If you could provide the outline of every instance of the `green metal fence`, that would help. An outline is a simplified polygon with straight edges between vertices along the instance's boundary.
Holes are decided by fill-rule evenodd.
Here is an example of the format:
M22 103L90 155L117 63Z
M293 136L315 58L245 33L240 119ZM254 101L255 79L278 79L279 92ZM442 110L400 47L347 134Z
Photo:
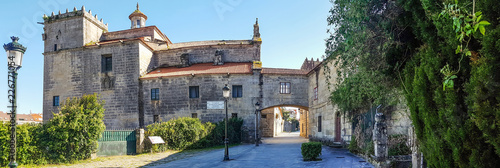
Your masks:
M105 156L122 155L129 154L127 155L136 154L136 138L135 131L133 130L107 130L105 131L104 131L101 137L98 141L99 145L99 149L97 155L100 156Z

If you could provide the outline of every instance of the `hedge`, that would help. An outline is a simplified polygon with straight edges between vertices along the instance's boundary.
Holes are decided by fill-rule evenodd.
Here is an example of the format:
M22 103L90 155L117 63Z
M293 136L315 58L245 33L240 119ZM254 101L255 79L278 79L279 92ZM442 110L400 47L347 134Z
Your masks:
M103 122L104 112L103 106L104 102L100 100L96 94L92 95L85 95L80 98L67 99L65 103L61 106L60 112L55 114L53 118L45 124L28 124L18 125L16 130L17 138L17 153L16 162L21 165L32 164L61 163L70 163L79 160L88 159L92 153L97 152L97 140L105 129L105 126ZM9 162L10 144L10 123L0 123L0 166L7 166Z
M321 155L322 144L319 142L309 142L307 143L302 143L301 148L301 152L304 161L310 161L321 160L318 158L320 154Z
M181 117L183 118L173 119L166 122L155 123L147 126L146 136L160 136L165 142L165 144L155 145L151 147L147 146L151 150L155 151L167 149L179 150L188 149L197 149L215 146L223 144L223 140L225 128L225 122L221 121L215 124L209 122L203 123L198 118ZM243 124L243 120L239 118L231 118L228 122L228 134L230 142L233 144L241 142L241 136L242 132L241 128Z

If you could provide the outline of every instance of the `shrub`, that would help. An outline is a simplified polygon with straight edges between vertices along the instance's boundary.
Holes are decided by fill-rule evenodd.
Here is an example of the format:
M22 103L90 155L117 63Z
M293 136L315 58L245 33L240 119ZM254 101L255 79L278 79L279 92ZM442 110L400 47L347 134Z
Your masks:
M97 152L97 140L105 128L103 121L104 111L103 106L103 102L95 95L85 95L81 98L76 98L68 99L61 107L60 113L54 114L54 118L49 121L45 124L28 124L18 125L16 130L17 148L17 156L16 161L20 164L34 164L59 163L63 163L90 158L90 154ZM0 166L7 166L9 162L10 142L10 127L9 123L0 123Z
M391 156L402 155L406 155L411 154L411 150L406 144L408 136L401 134L395 134L397 135L392 135L388 137L388 147L389 147L388 151L388 155Z
M358 154L360 152L360 148L358 146L357 140L355 136L352 136L351 140L352 139L349 144L348 148L351 153Z
M304 161L309 161L320 160L317 158L320 154L321 156L321 150L322 144L319 142L309 142L307 143L302 143L301 149L301 153Z
M37 145L38 141L37 137L42 127L42 124L26 124L22 125L18 125L16 131L17 138L16 147L16 162L19 164L43 164L47 162L44 156L40 149ZM0 166L7 166L10 161L9 159L10 147L10 122L0 123Z
M41 146L44 153L46 153L49 160L54 163L60 163L73 162L77 160L81 160L90 158L91 154L97 152L98 139L105 130L105 126L103 122L104 112L105 111L103 107L104 102L98 98L96 94L92 95L84 95L80 98L67 99L63 105L62 105L59 113L54 114L54 116L50 121L43 125L43 128L40 134Z
M196 118L192 118L184 117L182 118L174 119L166 122L156 123L147 126L148 132L148 136L151 135L160 136L165 142L168 149L184 149L188 146L193 144L195 142L206 136L206 131L204 125Z
M215 124L209 122L203 123L197 118L182 117L184 118L173 119L166 122L155 123L147 126L146 136L160 136L167 143L162 145L146 146L146 148L155 151L166 149L182 150L185 149L197 149L210 147L224 144L225 122L221 120L219 123ZM228 134L230 142L233 144L241 142L241 137L243 120L239 118L231 118L228 122Z

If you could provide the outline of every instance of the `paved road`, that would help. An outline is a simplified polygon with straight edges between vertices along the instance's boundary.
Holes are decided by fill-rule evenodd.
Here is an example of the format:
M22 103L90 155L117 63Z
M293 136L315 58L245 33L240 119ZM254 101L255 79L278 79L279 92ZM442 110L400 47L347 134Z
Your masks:
M263 139L263 144L257 147L250 144L233 147L229 149L230 161L222 161L223 159L224 149L221 149L208 152L192 157L167 163L159 161L147 165L144 167L188 167L192 168L219 167L257 168L264 167L330 167L336 168L351 167L373 167L372 165L360 158L350 153L345 149L339 149L323 146L322 150L321 161L316 161L306 162L302 161L301 151L300 149L301 143L307 142L308 140L300 137L298 132L292 133L284 133L276 137Z

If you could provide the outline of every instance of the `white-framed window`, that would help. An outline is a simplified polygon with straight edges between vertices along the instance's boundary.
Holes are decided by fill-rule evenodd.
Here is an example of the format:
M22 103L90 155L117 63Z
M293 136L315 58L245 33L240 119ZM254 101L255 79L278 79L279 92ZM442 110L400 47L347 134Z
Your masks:
M290 94L290 90L291 86L290 82L280 82L280 93L283 94Z

